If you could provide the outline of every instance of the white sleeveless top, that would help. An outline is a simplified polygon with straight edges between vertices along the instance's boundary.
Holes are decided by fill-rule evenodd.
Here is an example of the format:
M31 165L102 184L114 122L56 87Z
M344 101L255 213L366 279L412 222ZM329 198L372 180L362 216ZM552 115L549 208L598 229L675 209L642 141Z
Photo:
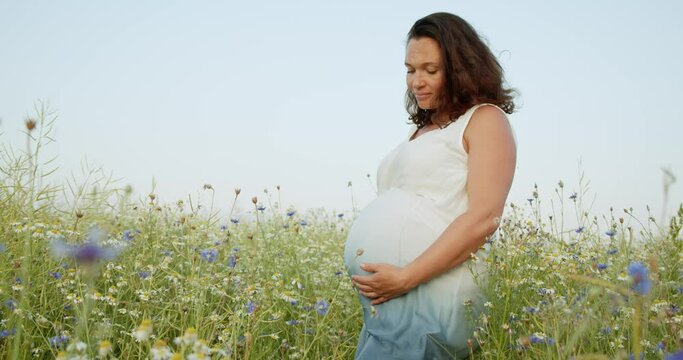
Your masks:
M465 130L475 110L479 107L485 105L496 106L491 104L479 104L472 107L443 129L437 129L426 132L411 141L410 137L417 131L417 125L412 125L408 138L401 143L383 159L378 168L377 175L378 196L390 189L397 188L431 200L436 208L443 212L444 217L453 219L466 211L468 207L467 183L468 169L468 155L463 146L463 138Z

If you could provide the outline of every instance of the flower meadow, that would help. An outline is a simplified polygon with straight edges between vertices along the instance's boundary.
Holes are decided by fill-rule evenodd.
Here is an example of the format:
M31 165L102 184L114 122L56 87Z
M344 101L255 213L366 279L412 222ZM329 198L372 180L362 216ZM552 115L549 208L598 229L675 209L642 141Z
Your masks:
M163 204L155 193L133 200L131 188L121 187L97 171L89 171L82 181L68 180L65 185L53 185L51 162L40 157L50 142L54 116L40 105L34 118L26 120L27 149L19 150L4 146L0 149L0 358L115 359L352 359L362 322L361 305L341 260L345 237L356 210L345 213L317 210L300 213L295 208L282 209L279 203L280 187L251 198L252 209L236 213L234 202L228 214L213 211L213 199L204 204L195 199ZM476 279L488 298L481 311L472 311L469 321L475 330L468 342L474 359L683 359L683 207L665 222L635 219L630 208L597 217L581 209L586 189L579 183L579 193L568 192L561 181L554 190L557 203L572 208L577 227L564 228L564 214L543 214L538 188L524 204L509 204L497 234L489 239L491 250L486 258L473 254L470 263L486 261L488 270ZM222 188L206 184L200 189L211 198ZM235 201L245 194L234 188Z

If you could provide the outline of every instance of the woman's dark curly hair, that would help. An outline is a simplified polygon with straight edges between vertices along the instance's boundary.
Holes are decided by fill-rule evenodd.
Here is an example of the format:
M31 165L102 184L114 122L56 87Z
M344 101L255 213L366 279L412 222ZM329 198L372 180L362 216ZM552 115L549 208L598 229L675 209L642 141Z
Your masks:
M513 96L514 90L504 87L504 80L502 68L493 54L471 25L461 18L455 15L441 12L429 15L415 22L408 34L408 40L426 37L434 39L439 44L445 73L445 81L443 89L439 95L436 109L420 109L414 95L410 89L406 90L405 103L410 120L420 128L431 123L433 119L440 119L447 117L450 122L465 113L471 106L481 103L488 103L495 104L508 114L512 113L515 107ZM442 126L447 124L436 124Z

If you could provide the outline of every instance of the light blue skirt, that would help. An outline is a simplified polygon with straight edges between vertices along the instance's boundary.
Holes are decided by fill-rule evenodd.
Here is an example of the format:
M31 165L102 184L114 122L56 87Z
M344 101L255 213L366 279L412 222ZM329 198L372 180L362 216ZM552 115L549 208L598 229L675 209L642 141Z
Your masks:
M476 254L481 260L475 263L469 260L463 264L421 285L404 295L373 307L369 299L359 294L360 303L363 308L364 325L359 336L355 359L459 359L468 357L470 350L467 346L467 340L472 339L473 325L482 308L484 300L472 274L483 274L487 250L481 250ZM355 220L347 238L344 255L345 265L350 275L364 275L369 274L359 268L360 263L387 263L403 267L428 248L454 219L436 209L431 200L397 189L389 189L364 209ZM357 255L362 248L362 255Z

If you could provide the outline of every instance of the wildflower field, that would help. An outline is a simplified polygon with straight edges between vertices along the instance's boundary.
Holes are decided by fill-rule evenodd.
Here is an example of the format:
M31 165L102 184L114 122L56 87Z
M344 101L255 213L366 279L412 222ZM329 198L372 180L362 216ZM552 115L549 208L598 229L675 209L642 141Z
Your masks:
M250 216L214 212L211 200L204 204L185 201L163 204L153 192L142 199L131 199L131 190L96 175L79 183L54 184L49 161L42 161L41 152L50 143L51 115L40 107L35 118L26 121L27 148L18 150L4 145L0 150L0 358L203 359L352 359L362 320L360 304L342 263L343 242L355 212L337 213L320 210L303 213L279 207L279 187L252 197ZM583 190L569 192L561 181L555 190L556 201L573 209L571 215L541 213L541 200L535 188L525 204L509 204L488 257L470 259L488 263L487 275L478 279L487 296L483 314L471 319L476 329L470 342L472 359L680 359L683 346L683 206L667 222L634 218L631 208L598 216L582 211ZM206 184L202 190L212 200L215 191L232 191ZM572 216L579 225L569 230L563 226L565 216ZM235 189L235 200L246 195Z

